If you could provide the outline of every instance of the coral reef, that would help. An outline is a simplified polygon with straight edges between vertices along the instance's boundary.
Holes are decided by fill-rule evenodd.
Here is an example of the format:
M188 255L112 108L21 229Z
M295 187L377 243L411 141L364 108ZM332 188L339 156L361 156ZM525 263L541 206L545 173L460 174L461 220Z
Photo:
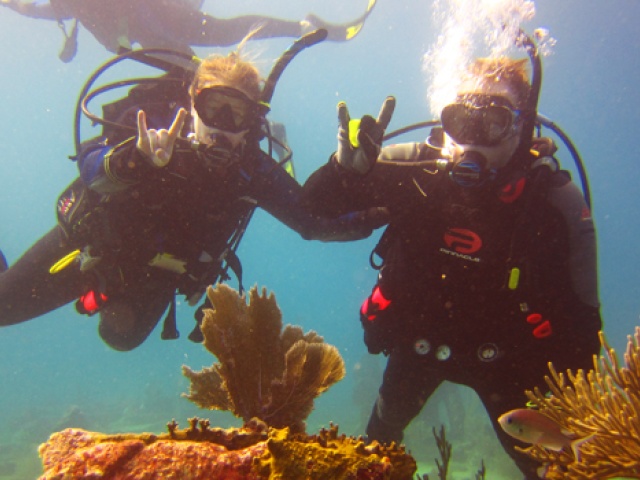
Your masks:
M605 355L594 356L594 369L586 373L580 369L575 373L569 370L565 374L557 372L551 363L549 365L551 376L544 377L553 395L547 397L538 389L526 392L529 398L541 412L556 422L565 430L571 433L579 444L577 458L569 451L552 451L536 445L521 450L546 465L545 479L604 479L616 477L640 478L640 327L636 327L634 336L628 336L628 344L624 359L625 365L620 367L615 350L608 345L601 331L600 339Z
M446 429L442 424L438 433L433 426L432 431L440 456L441 460L435 459L437 470L438 479L443 480L447 480L449 472L449 466L452 454L453 448L452 444L446 439ZM484 461L482 459L480 468L475 475L475 480L484 480L486 472ZM429 474L416 474L416 480L430 480Z
M207 292L214 308L206 311L202 326L205 347L221 362L198 373L183 366L184 373L192 382L188 398L202 407L229 410L246 421L241 429L212 428L208 420L191 418L189 428L181 430L174 420L168 424L168 433L159 435L150 433L108 435L74 428L55 433L39 449L44 471L39 480L121 478L132 480L167 478L190 480L214 479L289 480L411 480L416 470L416 462L400 445L365 444L363 439L339 435L337 425L313 435L304 434L304 420L312 409L315 397L345 376L344 363L336 348L323 343L323 339L314 332L304 334L299 327L282 327L281 315L273 295L258 294L255 288L250 291L250 303L227 286L220 285Z
M202 408L226 410L241 418L246 422L255 417L276 428L289 427L292 432L304 432L306 418L312 410L314 398L345 376L344 362L337 349L323 342L323 338L312 331L304 334L300 327L288 325L282 329L282 316L273 294L267 296L264 288L260 296L255 286L250 290L248 306L244 295L240 296L231 288L222 283L213 288L209 288L207 293L213 308L205 311L202 327L205 346L220 362L196 372L183 365L183 372L191 381L190 393L184 395Z
M76 429L68 429L51 436L48 442L40 446L39 451L43 461L44 473L39 480L49 480L65 478L81 479L124 478L135 480L159 478L178 478L188 480L200 480L216 478L233 479L259 479L318 480L323 479L348 480L410 480L416 469L415 460L401 448L372 444L366 447L362 440L339 435L335 425L312 436L291 433L289 429L268 428L264 423L254 420L241 429L224 429L211 428L206 420L190 419L190 427L180 431L175 422L169 423L169 434L133 434L107 435Z

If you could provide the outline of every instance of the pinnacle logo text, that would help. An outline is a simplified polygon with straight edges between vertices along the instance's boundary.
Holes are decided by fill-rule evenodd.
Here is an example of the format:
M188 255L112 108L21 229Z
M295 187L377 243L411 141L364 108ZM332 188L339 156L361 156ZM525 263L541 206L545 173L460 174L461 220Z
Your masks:
M482 246L482 240L476 233L466 229L454 228L450 228L445 233L443 238L445 243L448 248L443 247L439 249L440 252L451 256L478 263L480 262L480 258L470 255L478 251Z

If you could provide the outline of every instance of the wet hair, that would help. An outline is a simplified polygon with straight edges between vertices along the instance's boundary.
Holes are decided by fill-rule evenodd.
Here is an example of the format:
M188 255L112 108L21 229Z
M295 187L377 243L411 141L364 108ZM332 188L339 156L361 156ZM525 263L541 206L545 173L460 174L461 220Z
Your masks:
M484 84L491 82L500 82L508 86L515 94L518 99L518 103L517 107L522 108L527 104L529 93L531 88L528 67L529 63L528 59L513 59L506 57L500 57L498 58L480 58L475 60L469 67L467 73L468 79L477 82L480 87Z
M239 52L232 52L227 55L213 55L208 57L201 62L195 73L193 81L189 90L191 97L195 98L196 92L206 85L217 84L235 88L245 93L253 100L258 101L261 93L261 87L262 79L258 70L254 64L241 58Z

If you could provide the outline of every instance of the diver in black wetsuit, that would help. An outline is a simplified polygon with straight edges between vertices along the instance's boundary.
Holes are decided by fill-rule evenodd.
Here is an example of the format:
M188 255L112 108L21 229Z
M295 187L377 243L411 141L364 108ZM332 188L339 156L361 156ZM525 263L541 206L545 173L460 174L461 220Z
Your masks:
M201 11L203 0L51 0L47 3L26 2L19 0L0 0L0 4L28 17L57 21L65 36L65 42L59 58L67 63L74 58L77 48L78 23L82 25L110 52L118 54L120 48L131 49L136 43L142 48L168 48L192 54L192 46L229 46L240 42L250 30L260 27L251 39L273 38L277 37L296 38L316 29L323 28L328 30L328 41L347 41L356 35L375 5L375 1L369 2L366 12L359 18L347 24L331 24L310 13L302 22L258 15L247 15L230 18L217 18ZM71 29L68 33L64 22L72 19Z
M220 276L221 264L234 262L230 241L244 228L253 209L258 205L306 238L333 241L363 238L382 222L366 212L349 214L335 220L327 220L303 210L299 201L301 187L281 166L259 147L267 108L261 101L261 79L256 67L234 52L226 56L212 56L201 63L186 93L190 113L172 98L167 102L170 107L169 129L147 127L147 112L140 110L137 115L138 135L116 145L109 139L87 143L77 158L81 176L58 201L59 224L38 241L13 265L0 276L0 325L12 325L37 317L77 299L76 306L81 313L100 314L99 332L104 341L116 350L132 350L145 340L168 307L175 312L175 291L184 294L191 305L197 304L207 287ZM191 141L178 136L189 132ZM164 332L170 337L177 332Z
M539 85L534 90L526 74L526 60L481 59L473 63L455 101L441 110L442 129L435 129L427 142L402 144L376 149L393 111L394 101L388 98L377 121L366 115L360 123L358 148L350 144L348 112L344 104L339 105L340 128L338 152L304 186L306 199L319 215L334 215L375 206L388 208L391 221L374 252L382 259L378 281L359 312L369 353L389 356L381 387L366 430L369 440L401 442L404 430L443 380L470 386L480 396L502 445L528 479L538 478L538 463L513 448L519 443L501 429L496 419L506 411L526 406L525 390L538 386L546 392L545 378L550 360L557 370L591 369L593 355L598 353L601 324L597 286L596 242L592 217L581 192L552 157L556 146L540 138L532 139Z

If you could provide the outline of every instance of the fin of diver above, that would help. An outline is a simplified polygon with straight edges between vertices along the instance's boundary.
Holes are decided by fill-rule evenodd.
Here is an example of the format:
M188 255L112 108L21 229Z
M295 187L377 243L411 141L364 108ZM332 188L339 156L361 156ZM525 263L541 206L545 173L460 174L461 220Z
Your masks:
M78 23L77 19L74 19L72 25L71 31L68 35L64 25L60 20L59 25L64 34L65 38L63 46L59 54L59 59L65 63L69 63L75 56L77 52Z
M0 273L6 271L8 268L8 264L4 255L2 251L0 249Z
M302 34L321 28L326 29L328 33L326 41L345 41L350 40L358 34L362 28L365 21L372 11L375 5L377 0L368 0L367 10L362 15L355 20L344 24L335 24L325 21L316 15L312 14L307 15L301 23L303 30Z

